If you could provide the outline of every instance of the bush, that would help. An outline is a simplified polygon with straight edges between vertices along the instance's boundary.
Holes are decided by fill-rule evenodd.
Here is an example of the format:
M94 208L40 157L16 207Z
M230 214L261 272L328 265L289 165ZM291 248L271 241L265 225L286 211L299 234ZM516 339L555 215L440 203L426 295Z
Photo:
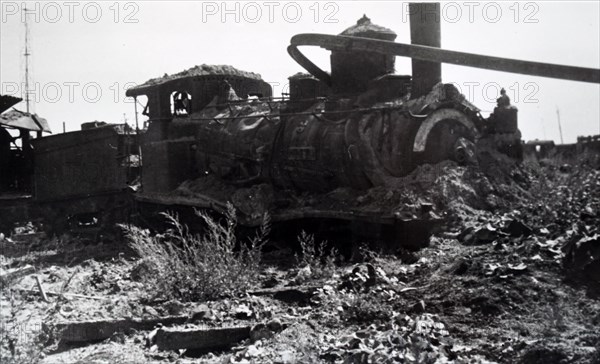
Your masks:
M233 206L229 203L225 224L220 223L204 212L195 211L197 216L206 224L205 234L192 234L186 226L181 224L177 216L169 213L163 214L171 228L164 234L151 235L149 231L133 226L121 225L132 248L140 256L145 267L140 277L149 289L155 290L149 293L155 297L164 296L169 299L176 298L183 300L204 300L239 294L251 287L258 277L262 246L265 244L270 227L269 217L265 216L261 227L255 238L246 244L242 243L238 246L235 231L237 221Z

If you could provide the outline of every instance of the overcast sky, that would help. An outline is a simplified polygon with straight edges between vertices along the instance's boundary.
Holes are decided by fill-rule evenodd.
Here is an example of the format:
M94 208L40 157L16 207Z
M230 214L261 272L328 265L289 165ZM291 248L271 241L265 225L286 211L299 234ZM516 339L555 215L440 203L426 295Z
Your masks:
M410 43L407 3L363 1L333 2L213 2L173 1L135 2L38 2L2 1L2 17L0 27L0 93L20 96L24 77L24 31L22 3L30 9L31 67L37 101L33 110L48 120L54 132L61 132L64 121L67 131L79 129L81 123L96 120L114 123L134 120L133 104L127 102L124 89L154 77L178 72L200 64L229 64L239 69L260 73L264 80L272 83L276 97L283 91L288 77L302 69L287 54L286 49L293 34L310 32L338 34L365 14L375 23L393 29L398 35L397 42ZM442 47L446 49L551 63L600 68L599 2L466 2L442 3ZM505 87L519 110L519 120L524 139L552 139L560 143L556 110L559 108L565 142L574 142L578 135L600 134L600 86L596 84L557 80L456 66L443 65L443 81L456 83L467 97L484 111L492 111L500 86ZM322 68L329 70L328 51L311 48L305 52ZM397 57L397 74L410 74L410 60ZM17 108L25 109L23 102Z

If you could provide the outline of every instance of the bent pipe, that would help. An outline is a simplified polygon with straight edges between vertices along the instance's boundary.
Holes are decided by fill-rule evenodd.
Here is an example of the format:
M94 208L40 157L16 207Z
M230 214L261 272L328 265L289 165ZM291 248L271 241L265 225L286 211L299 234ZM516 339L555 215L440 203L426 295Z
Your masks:
M293 59L315 77L331 86L331 77L307 58L298 50L298 46L318 46L329 50L364 51L408 57L416 59L498 71L582 82L595 83L600 83L600 69L561 65L512 59L454 51L419 45L412 45L368 38L310 33L296 35L292 37L287 51Z

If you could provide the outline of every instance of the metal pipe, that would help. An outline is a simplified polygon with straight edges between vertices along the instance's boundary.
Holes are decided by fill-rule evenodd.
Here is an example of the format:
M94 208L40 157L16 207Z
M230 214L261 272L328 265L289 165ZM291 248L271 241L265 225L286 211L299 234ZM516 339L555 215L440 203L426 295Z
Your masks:
M410 28L411 44L416 45L422 45L432 47L441 48L441 34L440 3L409 3ZM412 58L412 79L411 98L416 98L425 95L430 92L433 87L442 80L441 69L441 63Z
M423 60L498 71L568 80L595 83L600 83L600 70L598 69L520 60L462 52L441 49L426 46L397 43L388 41L365 38L309 33L293 36L287 52L293 56L298 51L291 52L290 48L295 48L299 46L317 46L329 49L344 48L348 50L368 51L407 57ZM303 65L298 59L294 58L299 64Z

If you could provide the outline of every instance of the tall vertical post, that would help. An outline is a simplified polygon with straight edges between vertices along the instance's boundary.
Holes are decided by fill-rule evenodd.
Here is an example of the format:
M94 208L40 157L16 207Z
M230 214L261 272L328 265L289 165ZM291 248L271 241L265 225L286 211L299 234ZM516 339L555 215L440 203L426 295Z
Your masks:
M564 144L562 129L561 125L560 116L559 110L557 106L556 113L557 111L557 115L558 127L560 136L561 144Z
M420 45L441 48L441 24L440 3L409 3L409 10L411 44ZM441 63L412 59L412 85L411 98L416 98L427 94L437 83L441 82Z
M134 104L135 122L136 134L140 133L139 132L138 116L137 105L137 96L134 96Z
M29 85L29 55L30 57L29 48L29 28L27 18L27 8L23 8L24 16L25 38L25 49L24 53L25 61L25 81L24 79L25 87L24 87L26 106L26 113L30 113Z
M143 187L143 179L142 181L143 175L142 170L143 166L142 159L142 152L140 140L140 132L138 120L137 96L134 96L134 104L135 122L136 134L135 132L136 143L138 150L138 174L140 181L140 183Z

